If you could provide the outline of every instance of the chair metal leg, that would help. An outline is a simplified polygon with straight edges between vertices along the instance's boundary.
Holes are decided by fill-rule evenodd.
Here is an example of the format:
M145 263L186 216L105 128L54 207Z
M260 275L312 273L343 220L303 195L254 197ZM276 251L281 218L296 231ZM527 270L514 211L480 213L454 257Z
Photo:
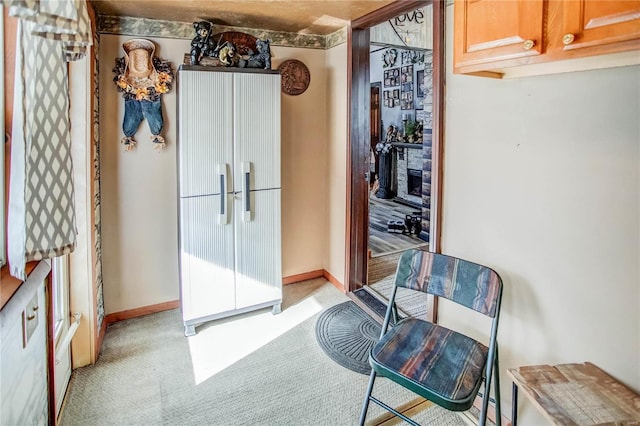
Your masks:
M490 385L489 380L485 380L484 391L482 397L482 406L481 411L479 415L479 421L478 426L485 426L488 412L489 399L490 393Z
M515 381L512 385L512 426L517 426L517 416L518 396L518 387Z
M363 426L365 421L367 412L374 383L376 376L376 372L372 369L368 385L367 391L363 405L359 423L360 426Z
M500 389L499 370L499 366L498 347L496 344L496 351L494 367L494 375L495 397L495 401L496 399L495 406L496 420L495 422L496 426L501 426L501 404Z

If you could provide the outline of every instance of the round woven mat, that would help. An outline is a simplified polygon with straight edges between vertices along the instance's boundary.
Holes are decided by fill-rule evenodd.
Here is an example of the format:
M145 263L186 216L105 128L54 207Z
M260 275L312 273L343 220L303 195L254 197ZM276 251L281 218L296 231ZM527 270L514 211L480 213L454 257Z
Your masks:
M316 324L316 335L318 343L328 356L340 365L358 373L369 374L371 370L368 360L370 350L379 338L381 330L380 325L363 311L352 301L347 301L329 308L320 315Z

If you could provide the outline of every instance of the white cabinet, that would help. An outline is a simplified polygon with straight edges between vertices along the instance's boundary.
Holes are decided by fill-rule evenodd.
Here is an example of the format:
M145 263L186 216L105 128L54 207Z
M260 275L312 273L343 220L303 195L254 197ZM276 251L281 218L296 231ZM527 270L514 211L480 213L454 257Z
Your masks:
M179 231L181 302L186 335L194 335L196 325L211 320L273 305L274 314L279 312L282 298L280 176L280 75L276 72L248 70L216 69L207 70L200 67L182 66L178 73L178 155Z
M0 425L48 425L47 326L45 288L45 280L50 270L50 261L41 261L0 312L0 352L1 357L0 376Z

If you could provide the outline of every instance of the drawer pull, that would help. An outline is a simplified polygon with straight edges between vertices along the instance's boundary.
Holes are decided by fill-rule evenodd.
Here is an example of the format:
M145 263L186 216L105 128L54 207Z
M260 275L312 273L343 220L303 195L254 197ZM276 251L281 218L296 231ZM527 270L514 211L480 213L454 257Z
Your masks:
M535 42L536 41L528 39L530 40L526 40L523 44L523 46L525 50L529 50L533 48L535 46Z

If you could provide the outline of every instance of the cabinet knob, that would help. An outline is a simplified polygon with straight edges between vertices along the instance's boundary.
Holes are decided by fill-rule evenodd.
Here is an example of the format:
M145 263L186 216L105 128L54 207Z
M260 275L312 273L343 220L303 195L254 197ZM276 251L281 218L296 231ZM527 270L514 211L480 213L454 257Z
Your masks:
M525 50L529 50L533 48L535 45L535 41L529 39L524 42L523 46Z
M563 36L562 41L564 45L570 45L575 39L575 38L574 34L568 33Z
M30 321L36 318L36 315L34 314L30 314L28 315L27 316L27 320Z

